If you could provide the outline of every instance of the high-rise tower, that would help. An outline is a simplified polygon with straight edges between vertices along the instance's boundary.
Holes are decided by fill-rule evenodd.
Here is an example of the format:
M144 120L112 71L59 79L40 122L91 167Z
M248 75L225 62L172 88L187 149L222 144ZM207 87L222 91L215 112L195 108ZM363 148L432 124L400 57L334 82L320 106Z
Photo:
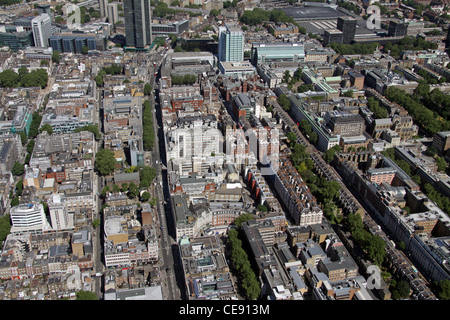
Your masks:
M337 29L343 32L343 39L342 43L346 44L350 44L353 40L355 36L357 20L354 18L347 16L343 17L339 17L337 21Z
M151 18L151 13L150 0L124 0L125 28L126 46L131 47L140 48L144 48L152 43Z
M101 17L106 17L107 15L107 10L108 0L98 0L99 4L99 12Z
M34 41L35 47L49 47L48 41L52 34L51 18L48 14L44 13L32 19L32 30Z
M226 23L224 27L219 27L219 47L218 51L219 61L244 61L244 34L240 26L236 23Z

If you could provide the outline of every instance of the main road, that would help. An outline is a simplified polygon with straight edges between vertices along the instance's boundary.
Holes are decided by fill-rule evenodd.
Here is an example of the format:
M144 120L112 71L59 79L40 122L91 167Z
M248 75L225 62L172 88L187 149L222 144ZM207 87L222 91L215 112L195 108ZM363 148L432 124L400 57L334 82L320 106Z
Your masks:
M159 104L157 82L160 66L166 55L162 53L152 53L149 57L152 62L149 67L150 83L153 89L149 99L153 109L153 119L155 134L155 143L151 153L151 164L156 170L157 174L154 185L157 198L157 206L161 230L160 247L160 269L161 273L163 296L165 300L179 300L184 298L184 282L181 270L174 267L180 264L178 250L178 246L176 240L174 219L171 208L170 194L168 182L166 166L167 166L164 135L161 110Z

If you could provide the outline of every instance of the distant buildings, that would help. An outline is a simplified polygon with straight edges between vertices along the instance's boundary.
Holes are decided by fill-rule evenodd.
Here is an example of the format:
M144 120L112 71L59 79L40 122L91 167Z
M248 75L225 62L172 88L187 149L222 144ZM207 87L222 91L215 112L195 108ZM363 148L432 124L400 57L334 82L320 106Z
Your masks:
M183 20L181 21L177 21L169 23L152 23L151 25L152 35L156 37L157 36L164 36L173 35L171 34L179 35L188 30L189 26L189 20Z
M345 174L347 179L361 196L369 207L372 214L378 218L387 231L395 240L404 242L412 260L422 274L436 281L450 278L448 263L448 252L444 253L449 244L444 239L448 238L450 223L448 216L422 193L415 182L393 161L388 158L374 155L368 157L367 161L359 161L359 166L366 169L361 170L354 166L355 161L343 156L338 163L337 169L341 174ZM411 213L404 212L407 205Z
M251 60L254 65L276 62L284 62L288 61L293 62L303 62L305 59L305 51L304 44L296 42L294 43L252 43L252 55Z
M97 50L101 51L106 50L106 36L99 34L67 33L62 33L49 37L49 45L56 51L64 53L68 52L77 53L82 53L85 46L90 50Z

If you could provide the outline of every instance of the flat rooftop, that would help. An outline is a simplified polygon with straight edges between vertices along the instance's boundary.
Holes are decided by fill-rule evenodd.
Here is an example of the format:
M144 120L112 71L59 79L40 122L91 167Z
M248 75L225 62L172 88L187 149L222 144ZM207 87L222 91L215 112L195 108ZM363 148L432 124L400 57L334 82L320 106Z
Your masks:
M293 18L294 20L299 21L324 20L336 19L340 17L344 17L348 16L344 13L329 7L301 6L303 7L291 7L279 8L282 10L289 16Z

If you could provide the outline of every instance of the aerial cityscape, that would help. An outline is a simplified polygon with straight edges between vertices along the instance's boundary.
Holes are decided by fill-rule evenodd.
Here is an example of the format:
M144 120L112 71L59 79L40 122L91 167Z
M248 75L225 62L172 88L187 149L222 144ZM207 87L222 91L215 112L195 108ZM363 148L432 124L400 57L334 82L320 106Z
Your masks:
M184 302L178 313L211 317L219 310L191 308L186 302L213 300L232 302L290 300L450 300L450 4L448 0L86 0L0 0L0 300L167 300ZM229 305L221 311L225 314L270 314L264 305L238 309Z

